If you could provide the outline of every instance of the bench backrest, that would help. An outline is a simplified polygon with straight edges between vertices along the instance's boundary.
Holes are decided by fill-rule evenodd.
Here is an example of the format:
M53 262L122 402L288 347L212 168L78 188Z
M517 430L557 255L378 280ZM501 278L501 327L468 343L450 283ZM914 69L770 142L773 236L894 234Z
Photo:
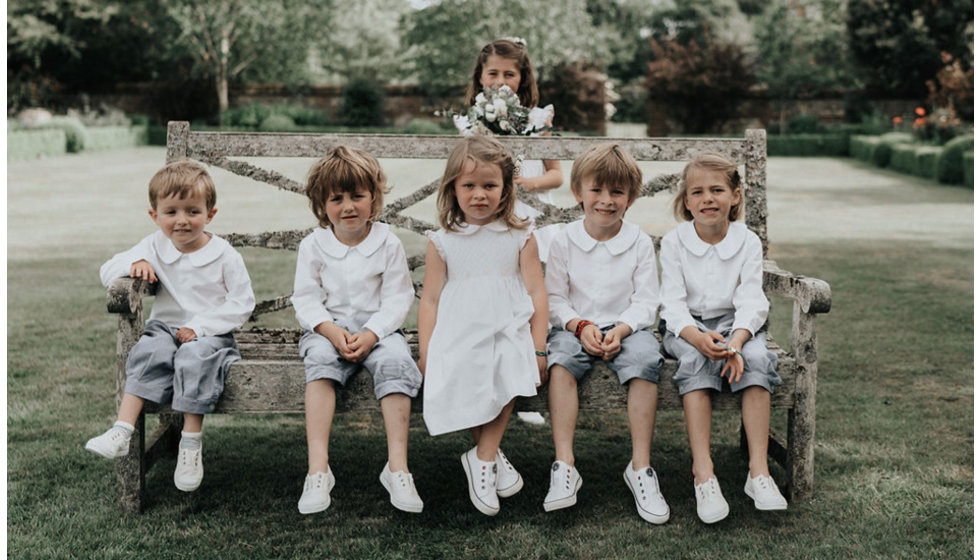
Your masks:
M301 195L305 192L303 185L273 170L264 169L234 158L261 157L320 157L333 147L341 144L365 150L378 158L446 159L460 137L449 135L371 135L349 134L214 132L191 131L189 122L169 122L167 145L167 162L191 159ZM514 154L521 154L527 159L573 160L590 147L598 143L615 142L631 153L640 162L686 162L699 153L720 152L742 166L746 199L745 222L762 240L764 256L768 250L766 184L766 131L761 129L748 129L742 138L627 138L558 136L552 137L498 137ZM437 228L436 223L429 223L404 215L402 211L433 194L438 187L440 176L421 186L410 195L387 203L379 220L420 233ZM294 250L310 229L293 231L224 235L234 245ZM519 191L520 199L544 213L535 220L538 226L572 221L582 215L579 207L559 208L545 204ZM678 174L672 173L647 179L640 196L651 196L671 189L677 184ZM258 304L256 315L288 307L288 295ZM424 255L409 255L409 265L413 270L424 263Z

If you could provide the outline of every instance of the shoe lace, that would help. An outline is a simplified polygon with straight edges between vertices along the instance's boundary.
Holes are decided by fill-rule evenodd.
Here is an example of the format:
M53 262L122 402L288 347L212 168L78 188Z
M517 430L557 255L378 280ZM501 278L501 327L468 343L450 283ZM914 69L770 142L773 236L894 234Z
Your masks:
M707 498L712 495L717 494L716 485L710 480L696 487L699 492L702 500Z

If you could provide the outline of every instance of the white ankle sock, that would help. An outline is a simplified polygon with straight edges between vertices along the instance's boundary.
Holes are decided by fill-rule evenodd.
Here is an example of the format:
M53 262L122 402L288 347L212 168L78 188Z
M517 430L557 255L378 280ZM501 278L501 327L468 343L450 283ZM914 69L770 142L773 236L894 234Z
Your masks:
M181 431L181 439L178 448L194 450L201 449L202 445L202 432L192 433Z
M134 432L135 428L133 425L121 420L117 420L112 427L123 431L127 436L131 436Z

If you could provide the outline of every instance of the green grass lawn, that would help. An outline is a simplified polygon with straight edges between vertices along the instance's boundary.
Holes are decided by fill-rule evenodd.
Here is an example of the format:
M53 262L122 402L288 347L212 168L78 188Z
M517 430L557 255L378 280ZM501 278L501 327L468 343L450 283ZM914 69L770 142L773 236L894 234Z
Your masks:
M204 483L199 491L187 495L172 487L173 459L163 460L148 476L150 507L142 516L123 516L116 507L114 465L81 449L86 439L103 431L114 417L114 318L106 313L96 270L103 261L153 229L145 213L145 183L162 159L162 150L83 155L10 166L8 185L7 554L12 558L377 558L973 558L973 249L937 237L895 242L897 226L868 239L774 243L772 254L783 268L829 281L835 295L831 314L821 316L815 495L784 513L758 513L741 491L746 466L738 448L738 415L715 414L713 459L732 514L716 526L703 526L696 517L688 450L681 413L662 413L657 420L654 463L673 516L666 526L647 525L636 514L621 473L630 456L625 414L583 415L577 435L577 464L585 481L576 507L546 515L541 508L552 454L549 430L514 422L505 437L505 451L526 478L525 490L504 502L500 516L486 519L469 504L458 456L470 444L463 433L430 438L416 416L411 434L410 461L426 511L421 515L402 514L391 507L377 477L386 457L379 415L338 417L331 446L331 463L337 477L333 506L324 514L301 517L295 510L305 472L305 443L302 416L217 416L207 420ZM971 195L824 159L844 176L826 176L828 182L884 177L925 209L931 199L972 208ZM293 255L249 249L245 255L261 298L290 287ZM244 186L235 196L220 190L217 227L229 232L249 193ZM303 203L282 199L270 220L308 219ZM770 185L789 184L788 162L777 158L770 162ZM773 332L784 338L789 306L777 301L772 314ZM887 190L866 204L876 219L895 202ZM773 189L771 209L787 207L786 194ZM785 472L774 466L776 482L785 482Z

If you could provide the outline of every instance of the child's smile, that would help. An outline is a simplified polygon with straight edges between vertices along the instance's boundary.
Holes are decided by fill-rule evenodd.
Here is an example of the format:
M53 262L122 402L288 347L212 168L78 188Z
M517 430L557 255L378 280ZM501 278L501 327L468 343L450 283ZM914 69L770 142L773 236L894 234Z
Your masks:
M193 252L205 246L211 237L203 230L217 212L216 208L208 209L204 197L195 193L182 199L172 195L158 200L155 208L149 210L150 216L159 227L163 233L174 245L180 251L184 253Z
M463 168L462 172L455 182L454 191L458 203L468 224L477 225L485 225L497 219L497 215L501 199L503 187L503 174L499 166L469 161Z
M707 242L717 242L724 238L728 228L730 210L740 202L741 190L731 188L726 177L722 172L697 168L693 168L688 173L686 180L685 206L692 215L695 227L700 237Z
M584 224L587 232L596 240L605 241L615 237L619 232L625 212L633 203L629 198L628 189L618 186L596 185L593 177L586 177L582 183L580 192L574 193L576 200L582 204L585 212Z

